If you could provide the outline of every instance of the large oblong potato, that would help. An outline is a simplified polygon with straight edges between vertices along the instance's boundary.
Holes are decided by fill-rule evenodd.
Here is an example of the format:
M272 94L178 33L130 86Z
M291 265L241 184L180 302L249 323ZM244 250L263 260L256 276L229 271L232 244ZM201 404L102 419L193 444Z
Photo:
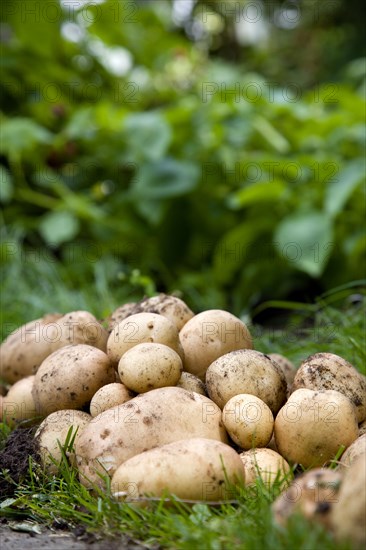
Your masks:
M224 501L232 498L232 485L244 482L244 469L240 458L236 451L229 446L221 442L202 438L190 438L158 447L137 455L123 463L116 471L111 482L111 492L115 498L129 501L141 498L147 495L158 497L171 494L180 499L199 501Z
M53 353L43 361L35 376L33 387L33 396L37 410L43 415L62 409L80 409L88 403L99 388L115 381L115 372L107 355L96 347L81 344L63 347Z
M218 440L227 443L228 439L222 423L222 417L221 410L208 397L176 387L166 387L153 390L137 396L128 402L105 411L93 419L83 432L76 445L76 452L81 482L88 486L92 483L101 485L103 482L100 476L112 476L120 464L137 454L144 452L152 448L176 441L196 437Z
M249 331L244 323L238 318L226 311L222 310L207 310L195 316L188 321L180 331L180 338L184 351L184 370L185 370L197 376L204 381L206 371L210 364L218 358L234 350L247 348L252 349L252 340Z
M343 394L350 399L356 408L358 422L361 423L366 417L366 378L353 367L350 363L340 356L330 353L317 353L307 358L301 365L296 374L293 384L293 391L302 388L306 388L312 390L335 390Z
M153 313L138 313L129 316L116 325L109 336L107 344L107 353L113 363L118 363L122 356L130 349L140 343L161 343L171 348L182 357L182 349L179 339L179 333L177 327L168 319L161 315Z
M229 353L219 358L211 364L207 370L206 377L206 386L209 397L221 408L234 396L240 394L251 394L256 396L267 404L275 415L286 399L286 392L287 386L285 377L278 365L267 356L260 352L253 350L237 350Z
M182 362L178 354L172 349L164 344L152 343L142 343L135 346L124 353L119 362L118 366L118 370L121 381L126 387L137 393L143 393L160 387L176 385L181 375L182 369Z
M320 466L334 458L341 446L348 447L358 437L358 429L355 408L349 399L339 392L333 390L319 391L300 389L292 393L285 405L280 410L275 420L274 434L277 447L279 451L289 462L301 464L305 468L312 468Z

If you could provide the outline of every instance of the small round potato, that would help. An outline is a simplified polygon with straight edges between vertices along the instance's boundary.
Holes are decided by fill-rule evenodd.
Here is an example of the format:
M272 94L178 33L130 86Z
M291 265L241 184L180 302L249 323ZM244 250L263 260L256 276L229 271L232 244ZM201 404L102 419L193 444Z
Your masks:
M92 417L95 417L108 409L126 402L135 397L135 393L130 390L123 384L119 382L118 383L114 382L103 386L95 393L90 403L90 413Z
M124 353L138 344L145 343L158 343L166 345L175 351L181 356L182 351L179 339L179 332L175 325L168 319L161 315L153 313L138 313L128 317L115 326L109 337L107 345L107 353L113 363L118 363Z
M357 418L359 423L363 421L366 417L366 378L359 373L351 364L341 357L330 353L317 353L307 358L303 363L298 370L294 380L293 389L294 391L301 388L305 388L313 390L335 390L343 394L350 399L357 409Z
M260 399L253 395L247 394L238 394L230 399L223 408L223 423L233 441L242 449L248 450L254 447L266 447L272 436L274 421L273 415L269 407Z
M3 419L11 426L13 426L19 422L33 418L37 416L37 412L32 393L35 376L33 375L22 379L15 383L10 389L8 393L3 400Z
M245 485L254 485L257 478L261 478L264 483L270 486L277 482L283 485L288 485L291 475L291 469L289 465L281 455L270 449L264 448L256 448L244 452L239 455L243 463L245 472Z
M330 517L332 508L335 502L337 502L342 479L342 475L337 471L324 468L317 468L301 474L291 484L286 491L280 494L272 505L272 509L275 521L281 525L286 526L289 518L295 514L300 514L309 520L313 520L329 528L331 524Z
M226 311L222 310L207 310L191 318L184 326L180 332L180 337L184 352L184 370L185 370L197 376L204 382L207 369L212 362L231 351L246 348L252 349L252 341L251 336L245 324L238 318Z
M69 448L73 447L72 442L74 444L84 428L91 420L91 416L84 412L76 410L59 410L47 416L42 422L38 428L34 436L37 444L42 463L49 474L56 474L58 471L58 465L62 458L62 453L61 449L67 442ZM64 449L72 463L74 459L72 450Z
M121 358L118 365L118 370L121 381L126 387L137 393L144 393L153 389L176 385L181 375L182 369L182 362L178 354L172 349L166 345L155 343L141 343L128 350Z
M286 381L283 373L276 363L267 356L260 352L253 350L237 350L229 353L219 358L210 365L206 374L206 386L209 397L221 408L234 396L240 394L251 394L256 396L267 404L274 414L278 411L285 401L286 397Z
M244 475L243 466L238 454L229 446L221 442L202 438L190 438L165 445L137 455L123 463L116 471L111 481L111 492L115 498L129 501L147 496L160 497L171 494L180 499L199 501L224 501L232 498L232 491L230 485L244 482Z
M341 458L339 467L343 468L344 467L348 467L361 455L366 455L366 434L360 436L346 449Z
M202 395L207 395L206 392L204 383L196 376L190 373L184 371L182 372L179 380L176 385L188 391L193 391Z
M53 332L51 346L53 351L65 346L70 345L83 344L95 347L105 352L108 338L108 333L97 319L90 313L86 311L74 311L66 314L58 320Z
M339 392L331 390L317 392L306 389L299 389L293 393L279 412L276 418L274 431L276 444L282 456L292 463L299 463L305 468L312 468L320 466L334 458L341 446L347 447L357 438L358 428L354 406L349 399Z
M88 403L99 388L115 381L115 371L106 354L98 348L82 344L72 346L66 346L56 351L44 360L36 374L33 387L33 397L37 408L43 416L62 409L80 409Z
M25 377L35 374L39 366L46 357L52 353L53 328L62 316L62 314L50 314L25 324L12 332L0 346L0 377L8 383L12 384Z

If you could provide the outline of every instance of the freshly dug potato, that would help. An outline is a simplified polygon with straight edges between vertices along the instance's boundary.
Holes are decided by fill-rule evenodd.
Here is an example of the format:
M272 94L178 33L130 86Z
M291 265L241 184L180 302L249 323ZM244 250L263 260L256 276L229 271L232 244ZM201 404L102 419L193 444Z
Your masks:
M281 455L270 449L264 448L256 448L244 452L239 455L243 463L245 472L245 484L250 485L255 484L256 479L260 478L268 485L272 485L276 482L282 482L287 485L291 476L291 469L289 465Z
M22 421L37 417L37 411L32 394L32 390L35 377L34 375L22 379L15 383L10 389L7 395L3 399L3 418L11 427Z
M114 311L112 313L106 320L108 324L108 332L110 333L116 325L129 316L136 312L135 310L136 306L136 302L131 302L123 305L119 307Z
M38 428L34 436L37 444L42 464L49 474L56 474L58 471L58 465L62 458L62 454L61 449L68 440L69 445L73 439L74 445L85 426L89 423L92 417L88 414L84 412L76 410L59 410L47 416L42 422ZM73 452L69 452L65 449L72 463L74 460ZM72 431L70 434L71 438L67 438L71 427Z
M206 386L209 397L221 408L234 396L240 394L251 394L256 396L267 404L274 414L278 411L283 404L286 398L286 381L283 373L276 363L267 356L260 352L253 350L243 350L245 349L231 352L219 358L211 364L207 370L206 377Z
M317 353L307 358L303 363L298 370L294 380L293 387L294 391L301 388L305 388L313 390L335 390L343 394L350 399L357 409L357 418L359 423L363 421L366 417L366 378L359 373L351 364L341 357L330 353Z
M338 499L333 508L331 516L331 520L336 538L342 541L348 541L352 543L352 548L365 548L366 542L366 455L364 454L357 458L345 472Z
M252 349L252 341L251 336L245 324L238 318L226 311L222 310L207 310L195 316L186 323L180 332L180 338L184 351L184 370L185 370L197 376L204 381L207 369L212 362L231 351L247 348Z
M202 395L206 395L205 385L198 377L190 373L183 371L177 384L177 386L182 388L188 391L194 391Z
M143 393L155 389L167 386L172 386L176 385L181 375L183 367L182 362L178 354L171 348L163 344L153 343L142 343L135 346L124 353L119 362L118 366L118 370L121 381L126 387L137 393Z
M111 491L114 497L118 499L129 501L147 496L161 497L167 494L172 494L179 499L205 501L225 501L232 497L230 485L244 482L244 468L238 454L229 446L221 442L202 438L192 438L178 441L141 453L131 458L119 466L112 478Z
M62 409L77 409L87 405L99 388L115 381L115 371L109 360L108 356L102 351L95 347L82 344L72 346L66 346L56 351L45 359L36 373L33 388L33 396L37 409L43 416Z
M39 366L46 357L52 353L53 330L56 323L62 316L62 314L54 313L27 323L12 332L0 346L0 378L11 384L12 384L25 377L35 374Z
M260 399L253 395L247 394L238 394L230 399L223 408L223 422L226 429L231 438L237 445L243 449L248 450L254 447L266 447L272 436L274 424L274 419L270 408Z
M103 484L99 474L112 476L118 467L129 458L155 447L161 446L175 441L196 437L201 437L221 441L227 444L227 435L222 423L220 409L207 397L175 387L167 387L149 391L137 396L128 402L105 411L93 419L83 432L76 445L76 450L81 482L89 486L88 480L97 484Z
M105 352L108 338L108 333L97 319L90 313L86 311L74 311L66 314L58 320L52 338L51 346L53 351L65 346L70 345L83 344L95 347Z
M361 423L359 425L359 436L364 435L362 434L366 434L366 419Z
M300 514L309 520L313 520L329 529L331 525L330 517L332 508L337 501L342 479L341 473L337 471L324 468L318 468L309 471L302 474L293 481L286 491L280 494L272 505L272 509L275 521L281 525L286 526L289 518L295 514Z
M290 388L292 385L297 371L295 366L289 359L284 356L280 354L275 353L267 354L271 359L275 361L282 371L285 376L288 388Z
M346 449L341 458L340 463L341 468L345 467L349 467L358 457L362 455L366 455L366 434L360 436Z
M162 315L151 313L138 313L128 317L115 326L109 337L107 345L107 353L113 363L118 363L123 354L136 345L142 343L158 343L166 345L176 352L182 358L182 350L179 339L179 333L177 328L172 322Z
M125 403L135 397L135 393L128 389L124 384L114 382L103 386L95 393L90 403L90 413L92 417L95 417L106 410L118 405Z
M358 428L354 406L349 399L339 392L331 390L321 391L316 391L305 389L299 389L293 393L279 412L276 418L274 431L276 444L281 455L285 457L290 463L299 463L305 468L312 468L320 466L333 458L341 446L348 447L357 438Z

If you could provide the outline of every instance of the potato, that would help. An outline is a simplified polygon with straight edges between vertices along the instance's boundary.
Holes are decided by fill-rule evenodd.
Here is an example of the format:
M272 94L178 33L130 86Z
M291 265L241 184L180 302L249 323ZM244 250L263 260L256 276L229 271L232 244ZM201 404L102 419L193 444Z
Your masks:
M180 440L195 437L200 437L217 440L227 443L227 435L222 423L221 411L211 400L204 396L175 387L168 387L152 390L138 396L128 402L105 411L93 419L83 432L76 445L76 450L81 482L89 486L88 480L97 484L103 484L99 474L112 476L120 464L132 457L155 447Z
M240 394L231 398L226 404L223 409L223 422L226 429L232 440L241 448L247 450L256 447L265 447L271 439L273 430L274 422L273 414L268 406L260 399L253 395L247 394Z
M118 370L121 381L126 387L138 393L143 393L160 387L176 385L181 375L182 369L182 362L178 354L172 349L166 345L155 343L143 343L135 346L124 353L119 362L118 366Z
M267 355L276 362L276 364L280 367L282 371L285 376L288 388L290 388L292 385L297 371L293 363L289 359L284 356L276 353L272 353Z
M136 312L135 310L136 306L136 302L131 302L123 305L119 307L114 311L112 313L106 320L108 324L108 332L110 333L116 325L129 316Z
M139 313L129 316L114 327L109 337L107 345L107 353L113 363L118 363L122 356L130 349L140 343L158 343L166 345L178 353L182 357L182 349L180 343L178 330L174 324L169 320L161 315L152 313Z
M340 468L348 467L361 455L366 454L366 434L358 437L353 443L346 449L341 458L340 463Z
M366 454L360 455L345 472L341 486L338 499L335 503L331 515L331 520L336 538L341 541L347 541L351 542L353 548L364 548L366 544L366 531L365 527L366 523Z
M35 376L33 375L22 379L15 383L10 389L8 393L3 400L3 416L5 421L11 426L13 426L19 422L33 418L37 416L37 411L32 394L32 390Z
M212 362L231 351L246 348L252 348L252 341L251 336L245 324L238 318L226 311L222 310L207 310L195 316L186 323L180 332L180 338L184 351L184 370L198 376L203 382L205 379L205 374L207 369Z
M47 315L39 319L29 322L12 332L0 346L0 378L11 384L28 376L35 374L39 366L46 357L52 353L53 329L56 323L63 315L56 313Z
M341 357L330 353L316 353L305 360L301 365L294 379L293 390L304 388L315 390L335 390L343 394L350 399L357 409L357 418L359 423L363 421L366 417L366 378L361 375L351 364Z
M192 438L175 442L146 451L131 458L119 466L112 478L111 491L115 498L129 501L149 495L155 497L161 497L165 495L172 494L179 499L199 501L223 501L233 498L231 486L244 481L244 469L238 454L230 447L222 442L201 438Z
M286 526L289 518L295 514L300 514L309 520L313 520L320 523L327 528L331 527L331 522L330 518L333 505L337 501L342 479L342 475L337 471L324 468L317 468L301 474L293 481L286 491L279 495L272 505L272 509L275 521L281 525Z
M84 412L75 410L59 410L49 415L42 421L35 434L35 439L43 466L49 474L57 474L58 470L58 465L62 458L61 448L64 447L66 442L75 444L85 426L89 423L92 417L88 414ZM74 459L73 453L67 452L72 463ZM71 427L73 432L68 433ZM68 434L72 437L68 439Z
M347 447L357 438L358 428L354 406L349 399L339 392L333 390L319 391L300 389L293 393L276 417L274 431L276 444L281 455L285 457L290 463L299 463L305 468L313 468L319 466L334 458L341 445Z
M359 425L359 436L360 436L366 433L366 419L361 423Z
M240 394L251 394L256 396L267 404L274 414L280 409L286 398L286 380L281 370L276 363L267 356L260 352L253 350L237 350L229 353L219 358L211 364L207 370L206 377L206 387L209 397L222 408L233 396Z
M245 472L245 485L254 485L257 478L261 478L264 483L270 486L277 482L288 485L291 474L291 469L289 465L281 455L270 449L264 448L256 448L244 452L239 455L243 463Z
M95 347L82 344L71 346L66 346L56 351L45 359L36 373L33 388L33 397L37 408L43 416L61 409L77 409L87 405L99 388L114 381L115 375L114 369L105 353Z
M205 385L203 383L199 378L192 374L184 371L182 372L179 380L177 386L187 390L188 391L194 391L202 395L206 395Z
M54 328L51 345L52 351L54 351L68 345L84 344L95 347L105 352L108 338L108 333L97 319L90 313L86 311L74 311L66 314L61 318L57 320L57 324Z
M106 410L118 405L125 403L135 397L135 393L130 390L123 384L114 382L103 386L95 393L90 403L90 413L92 417L95 417Z

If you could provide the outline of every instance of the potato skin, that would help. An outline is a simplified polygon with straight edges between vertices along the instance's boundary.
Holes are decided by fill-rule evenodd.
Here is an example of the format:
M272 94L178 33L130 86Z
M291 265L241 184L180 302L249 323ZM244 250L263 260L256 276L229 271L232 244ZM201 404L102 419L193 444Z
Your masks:
M233 498L226 480L233 484L244 481L244 469L238 454L230 447L222 442L201 438L192 438L171 443L145 452L135 456L123 463L116 471L112 479L111 486L112 493L115 498L129 501L147 495L160 497L167 493L173 494L180 499L204 501L223 501Z
M238 350L229 353L219 358L211 364L207 370L206 377L206 386L209 397L222 409L227 401L236 395L241 394L251 394L256 396L267 404L275 415L285 401L287 387L285 377L278 365L267 356L260 352L253 350Z
M221 411L211 400L204 396L175 387L167 387L153 390L137 396L126 403L107 410L93 419L83 432L76 446L76 451L81 482L89 486L88 480L102 486L102 481L97 472L107 475L112 476L119 465L135 455L146 451L152 448L176 441L196 437L200 437L217 440L227 443L227 435L222 423Z
M341 357L337 355L329 353L317 353L307 358L301 365L296 374L293 385L293 391L301 388L305 388L313 390L335 390L343 394L350 399L357 409L357 419L360 424L366 417L366 378L361 375L351 364Z
M0 346L0 378L11 384L28 376L35 374L40 365L45 358L52 353L53 327L62 316L62 314L54 313L29 322L12 332Z
M177 386L187 390L188 391L193 391L202 395L207 395L204 383L196 376L190 373L183 371L177 384Z
M32 393L35 376L33 375L24 378L16 382L10 389L7 395L3 399L3 417L10 426L13 426L22 421L36 417L38 415Z
M109 360L108 356L102 351L94 347L83 344L72 346L66 346L56 351L44 360L36 374L33 387L33 397L37 408L43 416L61 409L76 409L81 408L88 403L99 388L106 384L114 382L115 376L115 371Z
M87 311L80 310L67 313L58 320L57 324L51 345L52 351L54 351L68 345L72 345L83 344L92 346L105 352L108 338L108 333L97 319L92 314Z
M362 455L366 455L366 434L363 434L356 439L345 451L342 456L340 461L339 468L343 469L345 467L349 467L358 457Z
M271 485L276 481L282 481L287 485L291 472L290 466L282 456L273 450L266 448L256 448L243 452L239 455L243 463L245 472L245 485L253 485L259 476L267 485Z
M355 409L349 399L339 392L331 390L321 391L316 391L305 389L299 389L294 392L279 412L275 420L274 434L277 447L279 451L289 462L301 464L305 468L317 467L334 458L339 449L343 444L346 448L357 438L358 430Z
M128 389L125 385L120 382L114 382L103 386L95 393L90 403L90 413L93 418L97 416L106 410L118 405L125 403L135 397L135 393Z
M291 388L297 371L293 363L286 357L280 354L274 353L267 354L272 360L276 362L283 372L285 376L288 388Z
M180 331L180 338L184 351L184 370L197 376L204 382L207 369L212 362L231 351L245 348L252 349L252 340L249 331L244 323L238 318L226 311L222 310L207 310L195 316L188 321Z
M118 363L122 356L130 349L140 343L160 343L166 345L174 350L181 356L182 351L180 343L178 330L174 324L168 319L161 315L152 313L140 313L131 315L116 325L109 336L107 344L107 353L113 363Z

